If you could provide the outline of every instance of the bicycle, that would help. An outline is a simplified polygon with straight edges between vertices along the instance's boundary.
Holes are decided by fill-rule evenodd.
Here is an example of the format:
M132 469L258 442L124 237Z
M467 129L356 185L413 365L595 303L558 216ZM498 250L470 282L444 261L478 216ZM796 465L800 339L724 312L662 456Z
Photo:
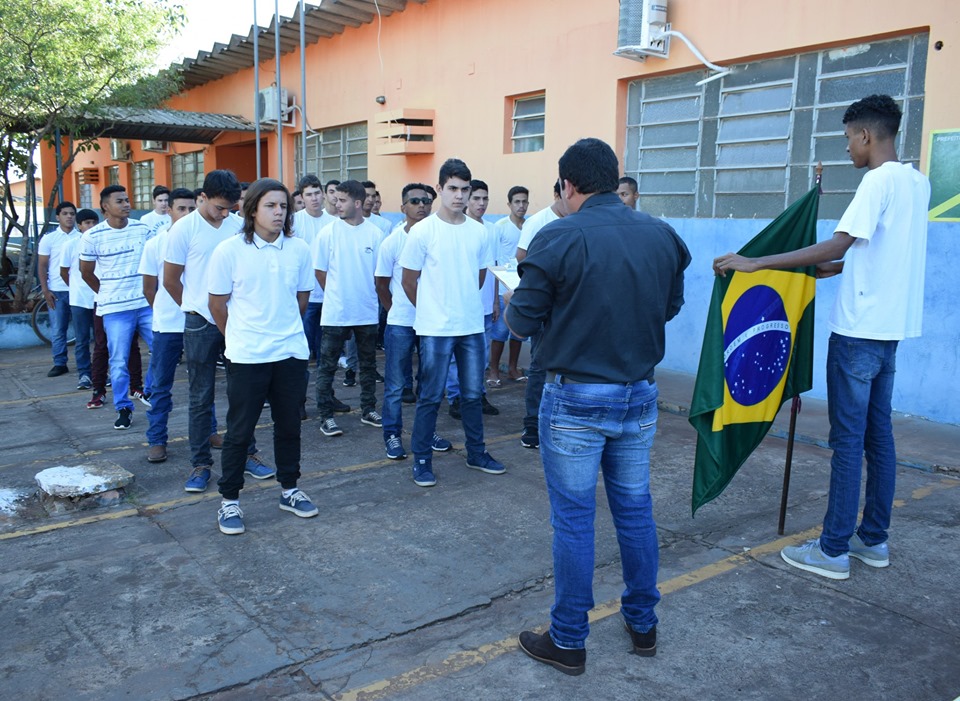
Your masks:
M43 296L41 289L39 285L31 290L27 300L36 299L32 312L31 319L31 326L37 336L44 344L48 346L52 345L52 336L49 319L49 309L46 300ZM72 325L68 327L67 342L68 346L74 345L76 340L72 333Z

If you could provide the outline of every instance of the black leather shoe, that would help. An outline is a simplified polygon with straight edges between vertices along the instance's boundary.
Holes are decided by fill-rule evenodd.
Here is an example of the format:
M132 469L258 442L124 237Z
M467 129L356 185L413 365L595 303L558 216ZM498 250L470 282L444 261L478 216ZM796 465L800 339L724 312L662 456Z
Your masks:
M332 400L332 408L335 413L347 413L351 411L351 407L342 402L334 396Z
M68 373L69 371L67 366L57 365L52 367L50 371L49 370L46 377L57 377Z
M494 416L500 414L499 410L488 401L485 395L482 395L481 398L482 414Z
M648 657L653 657L656 653L656 644L657 632L655 626L645 633L640 633L632 630L625 621L625 626L631 638L633 646L633 652L639 656Z
M519 636L519 646L527 655L536 660L545 663L566 674L573 676L582 674L585 670L586 653L584 649L564 649L556 646L548 633L540 635L530 631L524 631Z

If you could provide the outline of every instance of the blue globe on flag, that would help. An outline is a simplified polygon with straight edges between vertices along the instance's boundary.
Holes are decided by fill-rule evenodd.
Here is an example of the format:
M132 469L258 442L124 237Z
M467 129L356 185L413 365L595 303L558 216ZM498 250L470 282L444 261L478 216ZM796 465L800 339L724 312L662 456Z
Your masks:
M731 397L741 405L752 406L764 401L778 385L786 372L790 358L792 332L782 298L776 290L766 285L757 285L748 289L737 299L729 313L724 331L724 375Z

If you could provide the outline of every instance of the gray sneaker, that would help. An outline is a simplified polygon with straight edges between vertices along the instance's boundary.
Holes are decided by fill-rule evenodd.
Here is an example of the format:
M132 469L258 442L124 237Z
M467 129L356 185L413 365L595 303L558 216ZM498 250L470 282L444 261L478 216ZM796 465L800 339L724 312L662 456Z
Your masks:
M883 568L889 566L889 550L886 542L871 546L866 546L856 531L849 541L849 556L857 559L870 567L879 568Z
M847 553L832 557L825 554L820 547L819 540L817 539L798 546L787 546L781 550L781 557L788 565L835 580L845 580L849 578L849 558Z

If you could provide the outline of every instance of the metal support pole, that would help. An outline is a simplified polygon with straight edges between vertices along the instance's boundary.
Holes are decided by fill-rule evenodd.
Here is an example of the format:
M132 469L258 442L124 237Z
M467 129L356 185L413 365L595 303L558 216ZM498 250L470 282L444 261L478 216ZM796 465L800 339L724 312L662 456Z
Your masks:
M254 16L254 109L255 135L256 167L256 178L260 180L261 174L261 150L260 143L261 135L260 130L261 118L259 106L260 95L259 78L259 46L260 28L257 19L257 0L253 0Z
M284 178L283 165L282 123L285 105L283 103L281 91L280 44L280 25L279 0L274 0L275 10L274 22L275 28L275 57L277 100L278 105L276 130L277 134L277 156L278 170L276 179L282 182Z
M55 142L56 146L55 151L57 176L58 180L58 185L57 189L58 195L58 203L63 201L64 197L63 190L63 169L61 135L59 127L55 128Z
M307 128L305 115L306 95L305 52L305 9L303 0L300 0L299 5L300 35L300 54L301 88L300 108L301 114L301 153L300 166L301 177L307 174L307 162L306 158L307 142Z
M799 396L794 396L792 402L784 472L778 530L779 536L784 534L785 521L792 463L793 447L794 447L797 416L801 405L801 401Z

